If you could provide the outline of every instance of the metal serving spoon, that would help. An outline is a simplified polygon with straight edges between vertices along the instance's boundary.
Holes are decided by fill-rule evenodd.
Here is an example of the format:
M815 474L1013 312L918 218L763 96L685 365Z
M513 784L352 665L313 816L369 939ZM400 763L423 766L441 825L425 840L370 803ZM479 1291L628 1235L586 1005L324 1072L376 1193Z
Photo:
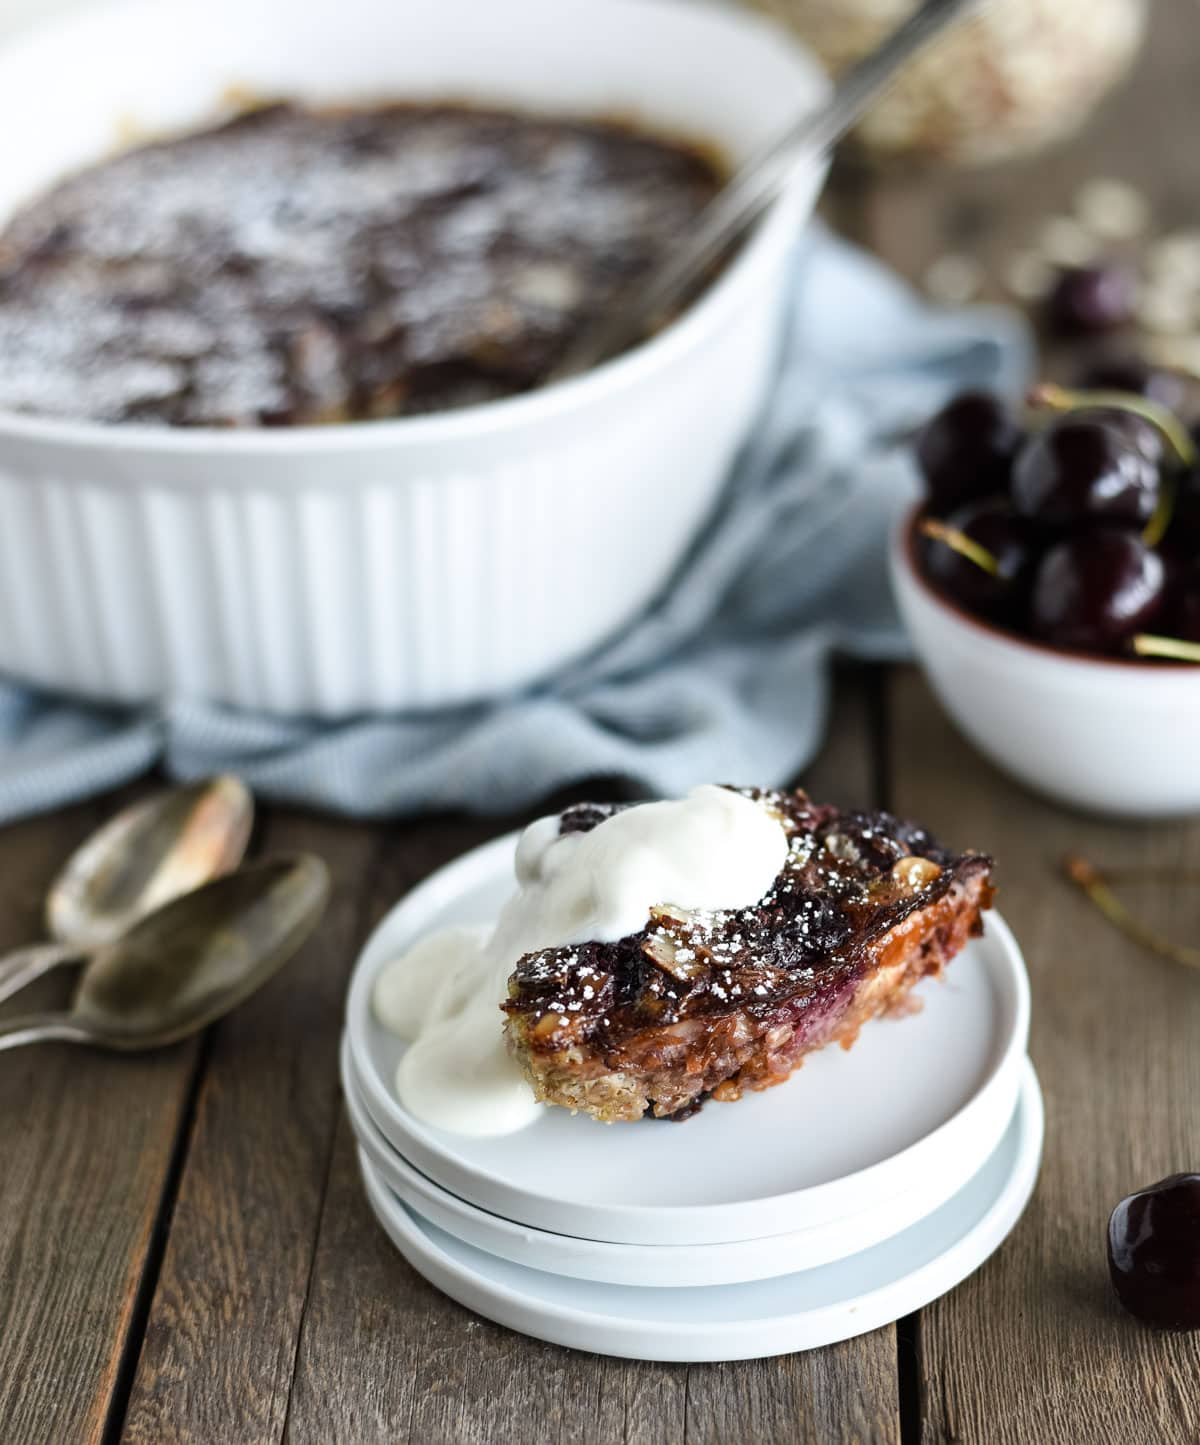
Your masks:
M139 920L165 903L237 868L245 853L253 826L254 802L250 792L237 777L223 776L157 793L123 810L88 838L68 860L49 890L44 914L51 942L21 948L0 960L0 1002L59 964L78 962L86 952L121 937Z
M879 47L844 74L826 104L802 116L793 126L743 163L697 218L694 230L636 288L629 297L581 332L548 379L561 380L588 370L644 337L658 322L685 302L694 286L780 194L798 170L835 143L860 118L913 54L982 0L926 0Z
M180 1040L221 1017L249 997L293 955L318 922L329 895L329 874L323 862L309 854L262 862L216 880L169 903L139 922L126 936L97 948L86 962L69 1011L26 1016L0 1025L0 1050L46 1041L81 1043L124 1052L152 1049Z

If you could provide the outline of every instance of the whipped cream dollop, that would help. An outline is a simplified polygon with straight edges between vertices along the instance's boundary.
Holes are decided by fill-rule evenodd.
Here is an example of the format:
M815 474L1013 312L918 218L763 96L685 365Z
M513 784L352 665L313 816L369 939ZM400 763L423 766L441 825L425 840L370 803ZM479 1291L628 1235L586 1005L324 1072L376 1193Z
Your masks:
M450 929L428 936L381 971L373 995L378 1021L410 1043L397 1070L396 1091L404 1107L428 1124L464 1134L493 1135L516 1131L536 1119L540 1107L504 1041L501 1007L515 963L526 953L594 941L615 942L646 927L652 908L667 906L684 911L731 911L752 906L767 893L787 860L788 840L779 819L760 804L728 789L704 784L681 800L640 804L615 813L589 831L561 833L557 815L530 824L519 841L515 865L517 889L492 929Z

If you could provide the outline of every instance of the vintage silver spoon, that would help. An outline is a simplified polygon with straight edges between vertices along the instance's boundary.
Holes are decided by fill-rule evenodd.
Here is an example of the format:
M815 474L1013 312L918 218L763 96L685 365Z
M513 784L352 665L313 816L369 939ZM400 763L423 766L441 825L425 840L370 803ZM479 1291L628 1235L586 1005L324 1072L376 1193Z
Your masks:
M167 902L237 868L245 854L253 825L254 801L247 787L234 776L222 776L156 793L123 810L90 836L66 863L48 892L44 917L52 942L30 945L0 959L0 1002L57 965L79 961L84 953L123 935L134 923Z
M627 297L577 336L547 380L562 380L586 371L645 337L662 320L688 299L691 289L783 191L796 171L833 145L863 115L912 55L983 0L925 0L880 46L845 73L824 105L803 115L786 132L744 162L698 216L693 230Z
M202 1029L247 999L293 955L319 921L329 894L329 874L322 861L311 855L296 855L257 863L181 896L140 921L119 940L99 946L87 959L69 1011L26 1016L0 1024L0 1050L46 1041L81 1043L119 1051L149 1050L174 1042Z

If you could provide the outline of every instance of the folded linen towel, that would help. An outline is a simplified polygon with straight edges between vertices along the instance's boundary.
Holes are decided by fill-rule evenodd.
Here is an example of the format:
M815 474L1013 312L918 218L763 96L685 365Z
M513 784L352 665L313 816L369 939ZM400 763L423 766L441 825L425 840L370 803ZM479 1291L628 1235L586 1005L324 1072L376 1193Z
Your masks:
M903 658L907 648L890 599L886 565L887 532L915 486L903 438L951 392L969 385L1017 394L1031 373L1032 349L1021 321L1003 309L932 309L864 253L814 226L798 244L785 336L770 397L709 524L659 599L618 638L550 680L514 697L438 713L363 717L336 723L252 715L180 698L137 712L100 709L36 693L0 678L0 823L102 792L161 764L177 779L233 770L262 796L373 819L452 808L506 812L526 807L551 790L592 777L620 776L647 794L673 794L706 779L780 784L800 771L820 746L826 711L829 659L835 652L866 659Z

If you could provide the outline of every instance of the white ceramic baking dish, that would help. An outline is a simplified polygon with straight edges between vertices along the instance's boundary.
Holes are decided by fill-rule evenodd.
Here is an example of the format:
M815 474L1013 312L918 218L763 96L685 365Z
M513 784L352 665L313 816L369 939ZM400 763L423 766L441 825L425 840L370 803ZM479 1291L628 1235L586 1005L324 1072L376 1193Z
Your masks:
M333 715L464 702L522 687L613 634L659 590L700 526L763 395L777 334L788 255L819 188L823 168L813 164L698 304L649 343L580 379L534 394L445 414L390 422L246 433L64 424L0 413L0 670L54 689L122 702L183 695L276 712ZM671 133L713 140L735 159L821 97L826 83L810 57L766 21L692 0L178 0L90 10L0 52L0 130L7 138L0 184L0 217L65 172L108 151L130 127L161 134L213 119L228 88L314 100L457 96L558 112L622 114Z

